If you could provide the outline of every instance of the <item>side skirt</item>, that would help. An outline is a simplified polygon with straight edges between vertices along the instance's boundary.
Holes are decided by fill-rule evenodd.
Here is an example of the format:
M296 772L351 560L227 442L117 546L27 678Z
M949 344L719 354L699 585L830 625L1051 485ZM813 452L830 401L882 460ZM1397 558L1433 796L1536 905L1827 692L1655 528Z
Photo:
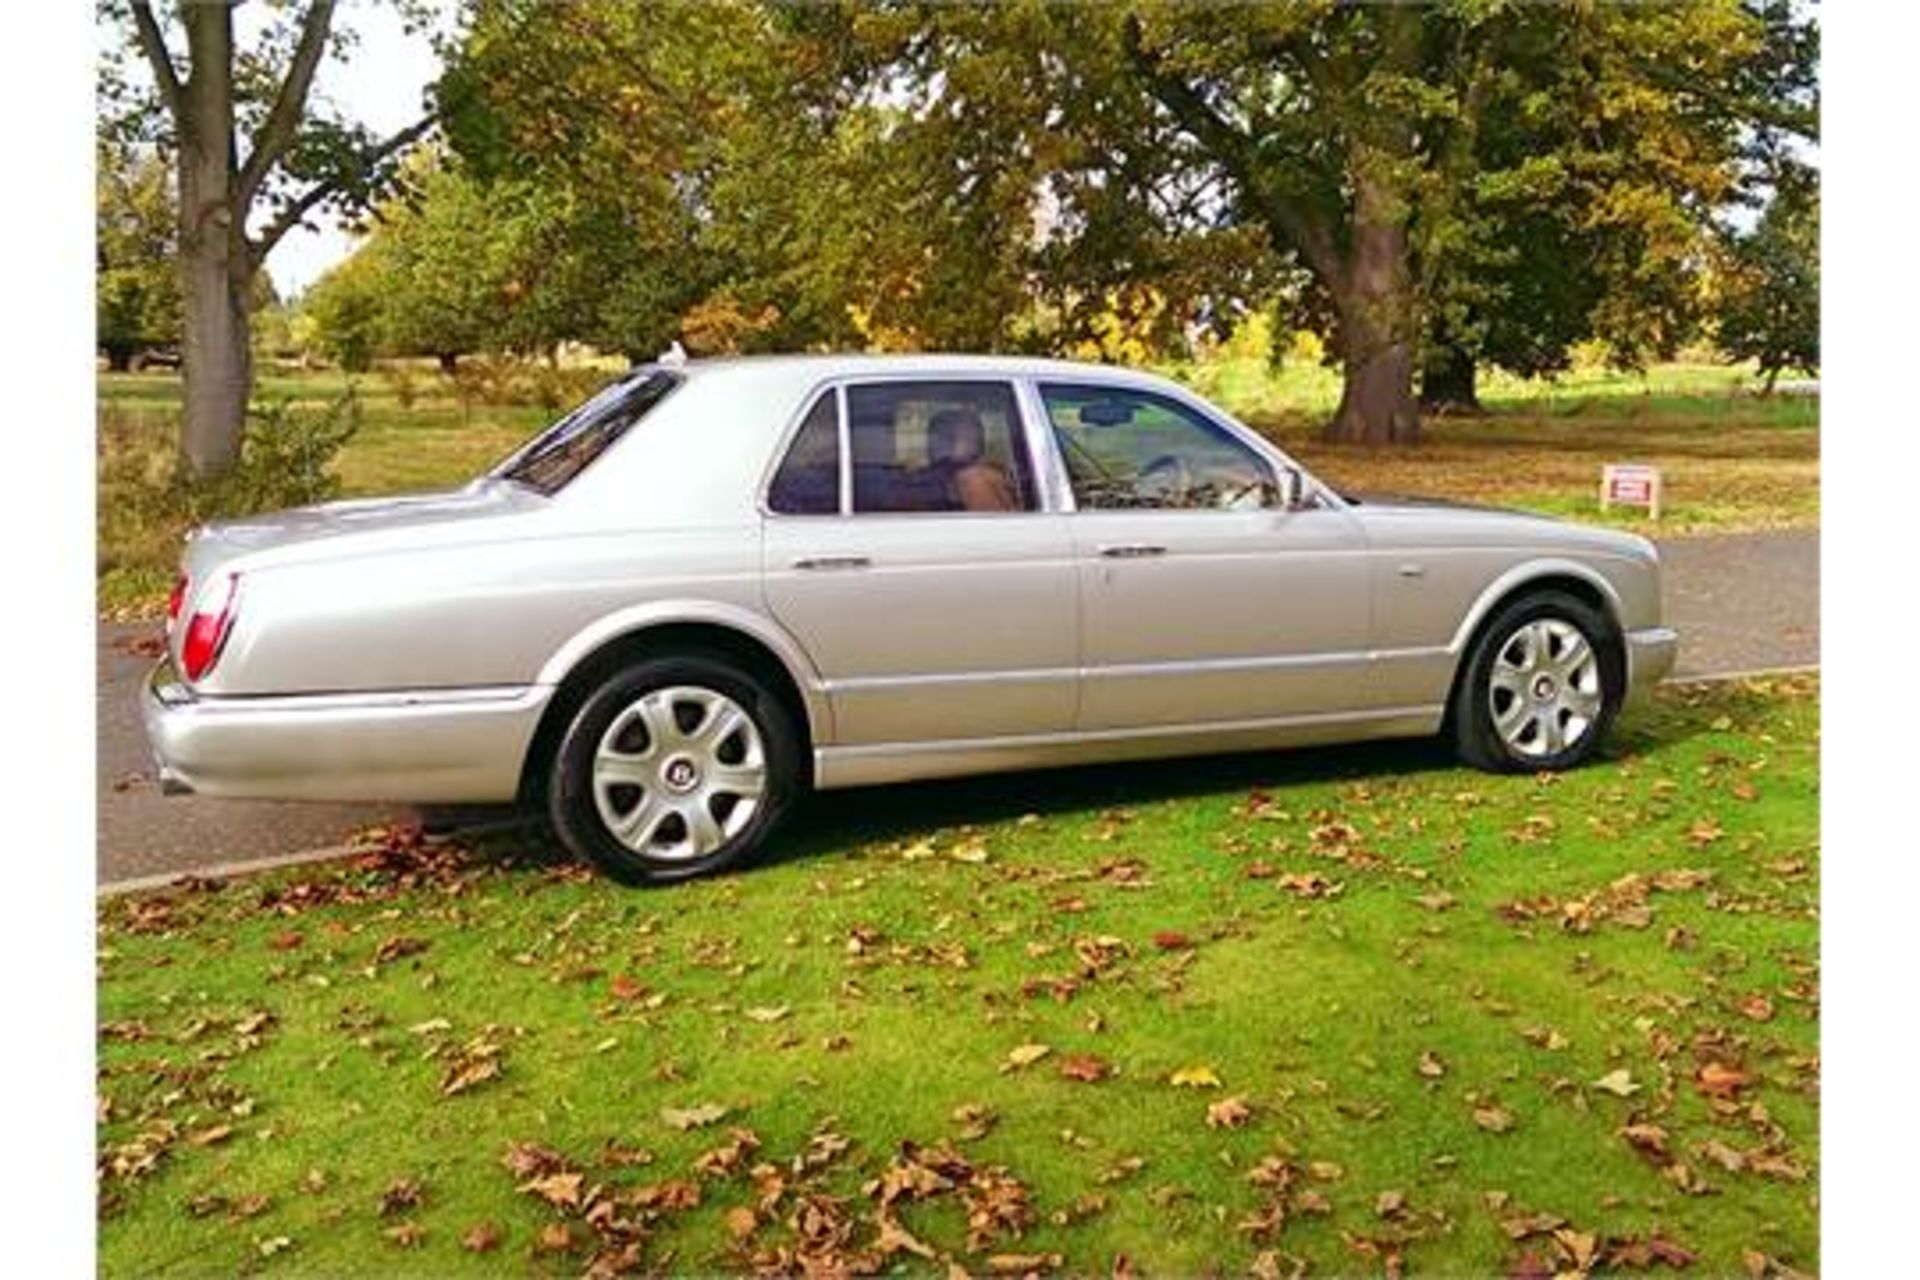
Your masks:
M822 790L1006 771L1432 735L1439 731L1445 706L1432 705L1209 724L943 741L870 744L846 747L821 747L815 749L815 786Z

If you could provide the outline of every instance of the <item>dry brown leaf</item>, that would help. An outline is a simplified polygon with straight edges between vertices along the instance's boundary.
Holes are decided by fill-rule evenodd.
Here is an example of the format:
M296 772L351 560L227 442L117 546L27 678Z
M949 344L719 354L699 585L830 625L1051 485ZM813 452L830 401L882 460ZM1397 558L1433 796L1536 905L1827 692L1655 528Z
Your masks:
M1244 1126L1252 1117L1252 1108L1242 1096L1234 1095L1208 1105L1206 1112L1206 1122L1209 1128L1237 1129Z
M464 1250L475 1253L488 1253L499 1246L503 1233L497 1225L489 1221L475 1224L462 1237L461 1245Z
M1085 1083L1095 1083L1105 1079L1111 1074L1112 1068L1109 1064L1095 1055L1085 1054L1074 1054L1063 1058L1059 1065L1060 1074L1065 1078Z

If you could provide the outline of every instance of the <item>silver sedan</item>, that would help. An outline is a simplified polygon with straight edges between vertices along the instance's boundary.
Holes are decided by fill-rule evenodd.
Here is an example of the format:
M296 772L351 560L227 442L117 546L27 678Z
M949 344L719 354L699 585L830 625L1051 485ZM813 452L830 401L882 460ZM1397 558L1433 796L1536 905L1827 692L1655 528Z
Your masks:
M1166 379L1104 366L990 357L807 356L655 364L620 379L462 490L338 503L208 526L190 538L170 614L169 651L146 692L146 723L166 787L217 796L524 803L543 807L566 845L624 881L672 880L735 864L766 844L805 791L999 770L1444 733L1466 761L1488 770L1561 770L1592 755L1627 696L1666 674L1677 637L1661 621L1657 555L1645 539L1516 513L1337 493L1234 418Z

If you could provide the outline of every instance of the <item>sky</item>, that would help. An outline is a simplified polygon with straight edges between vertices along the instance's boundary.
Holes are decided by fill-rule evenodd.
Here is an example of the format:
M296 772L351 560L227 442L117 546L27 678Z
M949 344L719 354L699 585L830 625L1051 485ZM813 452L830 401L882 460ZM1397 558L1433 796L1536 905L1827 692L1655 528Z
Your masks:
M359 33L360 38L345 62L329 57L317 72L314 94L383 137L412 123L422 114L422 91L438 75L440 64L425 33L408 35L392 7L366 0L351 0L341 8L335 22ZM276 290L284 297L301 291L352 250L352 240L328 214L312 220L316 230L295 229L287 233L266 259ZM249 32L249 10L263 6L243 6L236 16L236 40L244 47Z

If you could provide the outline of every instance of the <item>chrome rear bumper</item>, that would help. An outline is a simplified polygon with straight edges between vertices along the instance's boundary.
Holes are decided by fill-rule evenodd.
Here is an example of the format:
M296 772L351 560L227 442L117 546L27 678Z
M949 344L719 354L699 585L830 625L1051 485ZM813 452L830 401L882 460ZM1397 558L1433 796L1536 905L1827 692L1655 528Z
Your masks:
M142 697L143 720L163 792L241 798L487 803L511 801L517 793L523 761L553 689L544 686L285 696L201 698L181 682L166 660L152 673Z

